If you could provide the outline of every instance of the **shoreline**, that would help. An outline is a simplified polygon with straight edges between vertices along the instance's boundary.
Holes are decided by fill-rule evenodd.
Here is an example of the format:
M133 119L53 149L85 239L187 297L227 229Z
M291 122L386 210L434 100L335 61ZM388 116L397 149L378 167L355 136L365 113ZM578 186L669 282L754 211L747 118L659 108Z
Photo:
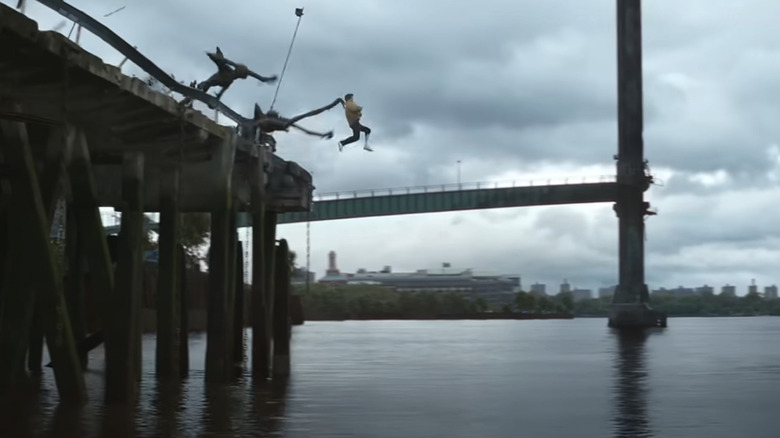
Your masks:
M358 321L389 320L536 320L559 319L573 319L574 315L562 314L501 313L481 313L477 314L446 315L424 316L400 315L352 315L340 317L331 316L329 317L305 317L304 321L349 321L353 320Z

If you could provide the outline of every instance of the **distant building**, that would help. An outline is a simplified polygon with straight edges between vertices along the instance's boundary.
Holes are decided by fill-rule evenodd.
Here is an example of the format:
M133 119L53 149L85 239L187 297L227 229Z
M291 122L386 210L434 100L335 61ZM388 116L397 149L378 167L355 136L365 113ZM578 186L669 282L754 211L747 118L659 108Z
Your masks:
M575 302L587 300L592 299L592 290L588 289L574 289L572 292L572 297Z
M699 295L713 295L714 293L714 288L705 284L706 285L696 288L696 294Z
M567 293L571 292L571 286L565 278L564 281L560 286L559 293Z
M693 288L687 288L682 286L678 286L677 288L672 289L660 288L656 290L652 291L652 295L665 295L675 297L692 296L697 294Z
M547 296L546 289L546 285L544 284L539 283L535 283L531 285L531 289L530 292L533 293L544 296Z
M598 297L601 298L610 298L614 296L614 291L615 293L616 286L612 286L608 287L603 287L598 289Z
M766 286L764 289L764 298L767 299L778 299L778 288L775 284L771 286Z
M751 294L758 294L758 287L755 283L755 279L751 279L751 283L748 288L748 293Z
M447 263L440 268L430 270L423 269L412 272L393 272L392 266L384 266L380 272L371 271L361 268L355 273L341 273L336 266L336 255L332 250L329 256L329 266L325 276L320 279L319 283L352 284L368 284L388 287L399 292L456 292L472 298L480 297L491 303L506 303L514 301L514 294L519 290L520 282L520 275L502 275L485 272L476 272L470 269L461 269L453 268Z
M721 295L728 296L736 296L736 287L732 285L727 284L721 288Z

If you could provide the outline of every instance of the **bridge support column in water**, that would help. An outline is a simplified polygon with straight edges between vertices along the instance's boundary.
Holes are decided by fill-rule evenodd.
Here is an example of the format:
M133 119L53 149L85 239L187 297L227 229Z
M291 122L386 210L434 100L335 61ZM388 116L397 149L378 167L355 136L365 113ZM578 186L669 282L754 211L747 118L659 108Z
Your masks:
M646 166L643 147L643 113L641 0L617 0L618 112L618 144L617 167L618 196L615 208L619 221L619 283L614 295L608 323L611 328L637 328L666 325L666 316L650 308L648 289L645 283L644 258L644 216L647 208L642 195L649 186L650 180L645 173Z
M281 239L276 249L276 263L273 320L274 329L273 334L273 365L272 372L274 377L284 377L289 376L290 370L290 325L289 312L291 277L291 267L289 261L289 248L286 239Z

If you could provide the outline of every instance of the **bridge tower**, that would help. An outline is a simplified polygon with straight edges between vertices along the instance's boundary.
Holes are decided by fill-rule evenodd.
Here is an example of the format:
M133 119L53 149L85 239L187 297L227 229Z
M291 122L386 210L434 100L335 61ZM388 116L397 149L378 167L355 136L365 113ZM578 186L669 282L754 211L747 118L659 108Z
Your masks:
M645 283L644 258L644 217L648 207L643 198L643 194L649 187L652 178L646 174L647 164L644 158L643 133L642 37L641 26L641 0L617 0L618 109L617 201L614 207L619 221L619 283L614 294L608 325L615 328L639 328L657 326L666 326L666 315L650 308L648 288Z

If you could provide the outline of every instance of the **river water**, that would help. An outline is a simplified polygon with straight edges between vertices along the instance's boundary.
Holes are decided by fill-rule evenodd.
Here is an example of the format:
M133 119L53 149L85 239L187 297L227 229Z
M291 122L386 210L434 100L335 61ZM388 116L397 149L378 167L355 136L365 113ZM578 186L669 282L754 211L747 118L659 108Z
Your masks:
M102 407L102 348L94 350L86 377L92 401L81 409L59 408L51 369L45 369L40 391L23 398L0 414L0 437L311 437L513 437L635 437L780 438L780 317L747 318L672 318L668 329L643 336L619 336L608 329L604 319L529 321L380 321L312 322L293 328L293 370L289 381L255 389L247 375L230 386L207 388L203 385L205 335L191 337L191 375L183 384L159 385L154 376L154 336L144 337L144 372L141 399L134 413Z

